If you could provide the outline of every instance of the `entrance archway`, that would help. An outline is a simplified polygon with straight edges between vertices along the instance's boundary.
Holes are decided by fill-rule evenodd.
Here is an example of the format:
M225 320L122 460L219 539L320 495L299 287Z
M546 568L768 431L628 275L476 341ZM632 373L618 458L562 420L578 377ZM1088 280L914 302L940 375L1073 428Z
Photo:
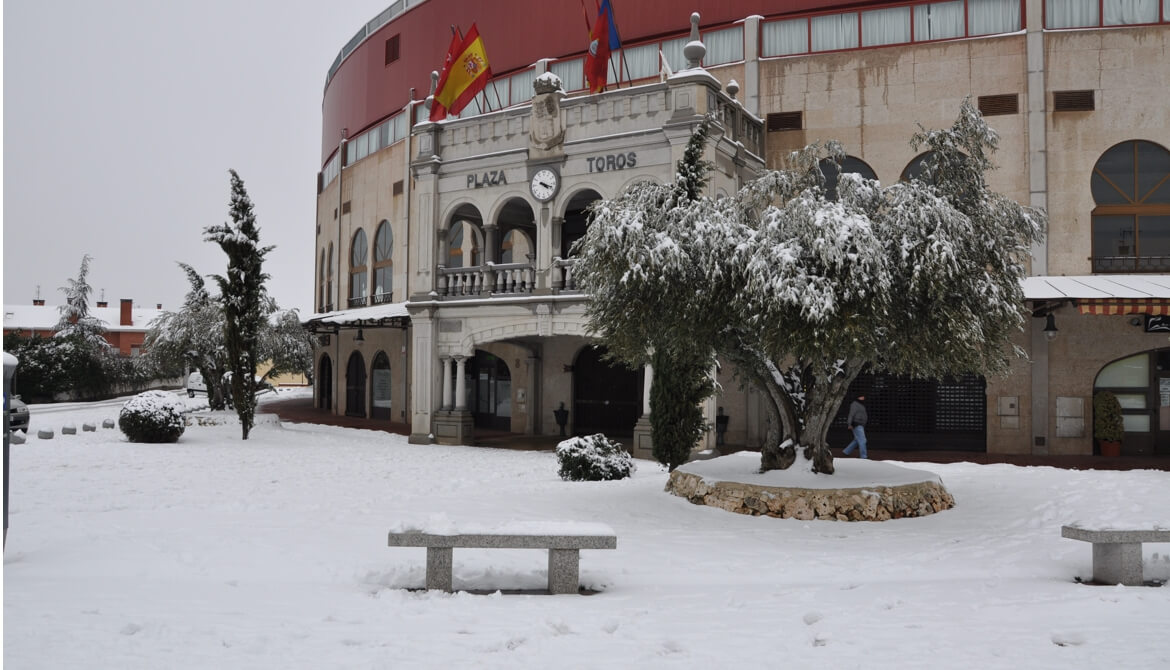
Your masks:
M559 253L562 258L567 258L571 256L572 245L584 235L590 220L590 215L588 208L593 202L601 199L600 194L592 190L585 190L573 195L567 204L561 231L561 246Z
M332 410L333 406L333 380L332 363L329 355L323 355L320 361L318 373L317 386L318 397L317 398L317 407L321 409Z
M392 388L390 362L385 352L379 351L375 356L372 364L371 377L371 417L375 419L384 419L388 420L392 418L391 392Z
M346 409L345 414L349 416L366 417L365 401L366 389L366 371L363 357L360 352L354 351L349 358L346 373Z
M512 407L512 387L511 372L504 360L490 353L477 349L475 355L467 367L468 382L467 386L468 398L468 407L472 410L475 427L496 430L511 431Z
M1170 349L1158 349L1131 355L1103 366L1094 380L1094 394L1100 391L1110 391L1116 396L1122 408L1124 431L1122 441L1122 455L1133 456L1170 455ZM1096 443L1093 450L1098 454Z
M640 369L634 370L619 364L602 360L607 350L600 346L586 346L578 355L573 367L573 413L571 420L574 434L581 435L603 433L610 437L630 437L641 413L644 375Z

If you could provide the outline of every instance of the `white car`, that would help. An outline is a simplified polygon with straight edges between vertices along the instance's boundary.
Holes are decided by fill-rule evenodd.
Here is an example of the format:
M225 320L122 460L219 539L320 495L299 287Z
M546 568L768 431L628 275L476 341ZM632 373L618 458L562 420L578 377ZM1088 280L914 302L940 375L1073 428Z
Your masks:
M203 378L200 372L194 371L189 374L186 386L188 397L194 397L196 393L207 394L207 388Z
M189 374L186 386L187 392L189 397L194 397L196 393L207 394L207 389L206 384L200 372L194 371ZM260 376L254 376L256 388L256 395L269 391L275 391L274 387ZM230 383L230 371L225 377L225 383Z

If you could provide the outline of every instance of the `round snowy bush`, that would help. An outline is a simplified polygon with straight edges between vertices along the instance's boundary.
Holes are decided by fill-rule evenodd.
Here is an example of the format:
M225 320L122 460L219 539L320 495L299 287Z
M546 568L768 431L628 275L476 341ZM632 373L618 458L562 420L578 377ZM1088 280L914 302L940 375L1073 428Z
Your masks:
M580 481L596 481L615 480L629 477L636 469L633 458L620 444L599 433L593 435L568 439L558 444L556 452L560 465L559 475L563 480Z
M141 393L132 398L124 404L119 415L118 426L131 442L152 443L176 443L185 429L182 414L183 405L174 394L155 390Z

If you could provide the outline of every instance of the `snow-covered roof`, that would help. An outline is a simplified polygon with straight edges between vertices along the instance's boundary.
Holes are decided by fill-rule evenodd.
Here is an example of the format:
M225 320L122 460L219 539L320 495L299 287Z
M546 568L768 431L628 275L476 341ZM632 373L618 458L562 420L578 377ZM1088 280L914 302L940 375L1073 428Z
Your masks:
M406 301L397 303L389 303L367 307L313 314L302 323L307 324L357 325L389 319L396 319L409 318L409 314L406 308Z
M28 331L37 331L54 330L60 319L60 311L57 305L4 305L3 329L22 329ZM131 325L121 325L121 305L110 307L90 307L89 315L102 321L108 332L123 332L146 331L152 321L164 311L154 308L141 308L136 306L131 309Z
M1025 278L1023 285L1025 300L1098 299L1170 299L1170 275L1149 274L1151 275L1093 275L1071 276L1037 276Z

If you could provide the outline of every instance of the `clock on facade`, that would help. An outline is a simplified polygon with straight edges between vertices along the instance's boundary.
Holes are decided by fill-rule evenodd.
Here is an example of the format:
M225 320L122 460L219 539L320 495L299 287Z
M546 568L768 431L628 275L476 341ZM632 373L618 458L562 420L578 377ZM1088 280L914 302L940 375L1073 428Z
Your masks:
M538 200L542 202L546 202L552 199L556 194L559 184L559 176L553 169L547 168L542 168L533 174L530 184L530 189L533 196Z

